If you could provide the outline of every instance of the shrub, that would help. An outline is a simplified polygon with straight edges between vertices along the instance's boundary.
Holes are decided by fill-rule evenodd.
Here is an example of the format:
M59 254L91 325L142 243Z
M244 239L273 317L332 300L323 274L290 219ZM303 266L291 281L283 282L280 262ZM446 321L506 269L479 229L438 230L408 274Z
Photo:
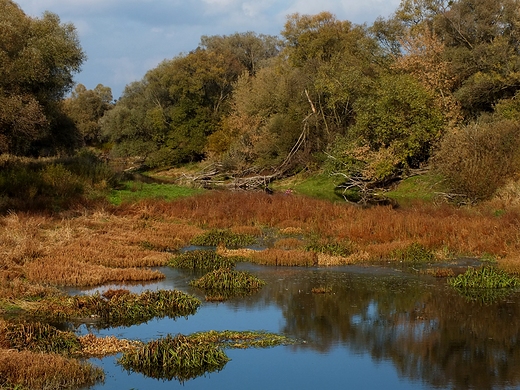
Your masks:
M445 177L449 186L453 192L465 196L474 201L489 199L502 186L517 173L520 161L520 124L514 121L503 120L498 122L480 123L469 125L458 131L453 131L446 134L433 160L435 169Z

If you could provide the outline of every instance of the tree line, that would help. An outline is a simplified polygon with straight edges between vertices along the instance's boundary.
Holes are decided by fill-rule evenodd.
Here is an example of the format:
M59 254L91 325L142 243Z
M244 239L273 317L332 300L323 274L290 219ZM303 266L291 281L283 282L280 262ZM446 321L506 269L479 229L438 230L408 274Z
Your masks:
M475 200L484 199L518 175L520 151L520 23L519 0L403 0L391 18L379 18L370 26L339 20L328 11L315 15L289 15L279 37L246 32L223 36L202 36L198 48L165 61L146 73L142 80L128 84L119 100L113 103L110 88L99 85L93 91L73 84L72 76L85 60L73 25L60 23L58 16L46 12L41 19L30 18L11 0L0 0L0 116L0 152L37 155L69 151L84 145L108 149L112 155L140 157L149 169L205 160L216 161L228 172L289 175L305 170L321 169L344 178L347 186L370 189L384 187L426 166L444 176L451 189Z

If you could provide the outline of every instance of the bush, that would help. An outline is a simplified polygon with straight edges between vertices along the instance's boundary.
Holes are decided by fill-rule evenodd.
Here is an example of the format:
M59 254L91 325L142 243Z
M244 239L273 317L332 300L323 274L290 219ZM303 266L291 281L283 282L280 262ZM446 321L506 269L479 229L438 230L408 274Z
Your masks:
M520 154L520 126L517 121L503 120L496 122L471 124L458 131L452 131L445 136L433 160L434 169L444 176L447 180L447 184L454 193L460 194L474 201L484 200L492 197L498 189L519 172Z

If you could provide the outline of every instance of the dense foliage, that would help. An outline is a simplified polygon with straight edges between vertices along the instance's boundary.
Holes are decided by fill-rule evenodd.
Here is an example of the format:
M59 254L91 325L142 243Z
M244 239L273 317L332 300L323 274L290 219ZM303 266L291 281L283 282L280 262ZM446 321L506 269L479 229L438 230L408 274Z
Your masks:
M520 2L516 0L403 0L390 19L378 19L370 26L341 21L327 11L316 15L289 14L280 38L248 32L224 36L203 36L197 49L162 62L141 80L128 84L120 100L113 104L110 88L101 85L90 91L80 84L65 102L62 97L72 88L72 73L77 72L84 58L72 25L61 25L57 16L46 12L41 19L28 18L11 0L1 0L0 43L0 152L41 154L82 145L110 148L114 156L137 157L148 167L164 167L202 160L217 162L230 176L259 173L281 176L324 167L326 173L344 178L344 188L372 192L406 177L416 169L432 166L447 179L447 190L473 200L489 199L502 185L515 179L519 171L517 151L520 140L515 134L520 116ZM492 181L490 186L477 184Z
M12 0L0 0L0 153L27 154L36 154L49 153L59 150L68 150L78 145L78 139L74 126L63 112L62 101L65 95L73 86L73 74L79 71L85 56L80 46L75 27L70 24L62 24L57 15L47 12L40 19L28 17Z

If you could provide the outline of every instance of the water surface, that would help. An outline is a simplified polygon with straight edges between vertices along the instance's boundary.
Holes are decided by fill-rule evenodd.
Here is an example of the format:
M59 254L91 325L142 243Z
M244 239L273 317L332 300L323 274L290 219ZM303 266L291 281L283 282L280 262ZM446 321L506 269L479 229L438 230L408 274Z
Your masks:
M447 286L445 280L410 275L398 270L370 267L306 268L265 267L241 264L237 268L247 269L269 283L258 294L221 303L204 302L195 315L174 320L168 318L156 319L136 326L99 329L95 324L78 326L78 334L91 333L147 341L169 334L183 334L211 330L262 330L279 333L301 340L295 345L263 349L225 350L231 360L222 371L208 374L183 383L150 379L140 374L128 373L117 365L117 356L90 360L106 371L106 383L95 385L94 389L313 389L320 388L343 389L520 389L520 294L514 294L493 304L469 301ZM203 298L200 292L191 288L188 283L196 275L168 268L160 268L168 277L158 283L125 287L137 292L144 289L178 289ZM310 289L321 286L332 287L332 294L313 294ZM71 293L89 293L93 291L71 291Z

